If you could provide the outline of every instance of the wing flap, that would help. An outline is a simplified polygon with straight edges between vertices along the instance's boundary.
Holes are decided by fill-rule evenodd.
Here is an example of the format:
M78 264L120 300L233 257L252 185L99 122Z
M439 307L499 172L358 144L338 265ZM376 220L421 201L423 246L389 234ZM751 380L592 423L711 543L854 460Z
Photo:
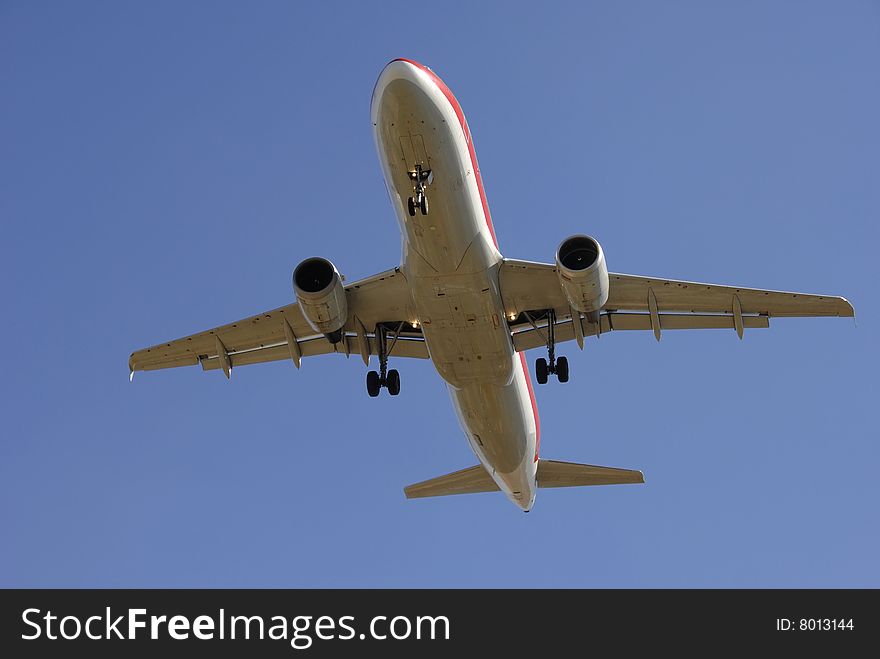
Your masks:
M658 314L661 329L666 330L693 329L735 329L735 321L734 316L721 314ZM608 317L611 330L652 330L650 314L640 313L610 313L603 317ZM765 316L744 316L742 318L744 328L769 328L769 318Z
M169 368L195 365L199 363L199 358L194 354L181 354L177 355L158 359L154 361L148 361L141 359L137 361L129 360L129 366L131 371L138 370L148 371Z
M615 312L601 314L599 326L581 318L583 336L588 337L598 333L602 334L614 331L639 330L652 330L650 314L639 313ZM659 314L660 326L662 330L705 329L736 329L735 316L720 314L670 314ZM537 328L526 326L513 332L512 338L515 350L522 351L546 346L546 320L536 324ZM559 343L575 339L575 330L571 317L557 321L554 327L555 341ZM743 315L743 328L769 328L769 318L766 316Z
M530 349L547 346L547 322L544 320L537 323L535 328L525 324L524 329L517 329L512 335L513 344L516 351L520 352ZM554 325L554 336L557 343L568 341L575 339L575 329L570 318L557 321ZM597 334L597 328L596 324L582 320L583 333L585 337ZM603 315L600 319L600 333L610 332L612 328L607 316Z
M292 359L287 342L254 350L228 353L232 367ZM343 344L334 345L321 336L298 342L302 358L336 353L346 354ZM389 356L423 359L428 359L429 355L424 339L398 339L390 350ZM222 367L216 351L212 354L200 360L203 370L216 370ZM348 355L360 355L359 340L356 335L347 335L345 339L348 344ZM371 340L373 335L369 335L370 354L377 355L375 342ZM188 363L198 363L198 361Z

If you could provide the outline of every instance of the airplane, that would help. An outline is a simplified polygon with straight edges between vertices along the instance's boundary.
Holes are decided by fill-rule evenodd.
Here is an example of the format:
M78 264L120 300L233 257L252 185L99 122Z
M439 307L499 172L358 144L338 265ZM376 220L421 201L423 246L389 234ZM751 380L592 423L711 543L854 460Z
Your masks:
M544 385L552 375L561 383L569 381L569 360L556 354L557 344L574 340L582 350L587 337L628 330L652 331L657 341L666 330L732 328L742 340L744 329L767 328L771 317L854 316L853 305L841 297L735 287L609 272L602 247L594 237L576 234L560 242L554 264L506 258L500 252L469 128L461 107L450 89L431 69L410 59L398 58L384 66L372 93L371 116L375 145L402 239L402 263L388 270L347 285L334 264L322 256L304 259L292 273L296 302L222 326L134 352L129 359L130 372L196 365L225 373L227 380L238 366L290 359L298 369L303 359L325 354L359 354L367 368L375 355L379 366L365 375L368 395L375 398L384 387L392 397L400 394L401 374L388 366L391 358L430 359L450 392L454 410L479 464L403 488L408 499L500 490L525 513L532 509L538 488L644 483L641 471L548 460L540 456L541 435L537 405L524 351L544 347L548 355L535 361L535 380Z

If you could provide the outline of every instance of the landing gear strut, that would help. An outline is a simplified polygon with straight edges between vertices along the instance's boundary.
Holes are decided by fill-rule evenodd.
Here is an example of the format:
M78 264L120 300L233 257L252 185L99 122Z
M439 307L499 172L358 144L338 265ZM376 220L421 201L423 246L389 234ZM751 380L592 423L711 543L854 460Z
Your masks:
M415 216L417 208L423 216L428 214L428 203L426 191L427 186L431 184L433 180L433 174L431 169L423 169L421 165L417 164L414 170L409 172L409 176L414 185L414 196L408 198L408 212L410 216Z
M388 356L397 341L400 331L404 323L402 321L393 332L394 337L389 347L388 342L388 328L382 324L376 325L375 337L379 359L379 372L371 371L367 373L366 383L369 396L374 397L378 396L382 387L387 388L390 395L397 396L400 392L400 375L396 369L388 370Z
M539 384L547 384L549 374L554 374L560 383L566 383L569 379L569 366L566 356L555 357L555 330L556 316L555 311L551 309L547 313L548 324L547 327L547 339L548 359L538 358L535 365L536 378ZM529 318L530 321L534 327L534 322Z

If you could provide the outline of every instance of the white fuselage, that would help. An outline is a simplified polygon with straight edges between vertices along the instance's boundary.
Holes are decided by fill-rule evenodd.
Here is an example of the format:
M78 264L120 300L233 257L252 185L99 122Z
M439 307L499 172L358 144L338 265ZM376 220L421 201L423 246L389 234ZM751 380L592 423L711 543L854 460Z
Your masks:
M524 357L514 350L499 290L498 273L501 261L469 130L460 106L445 84L429 68L407 60L395 60L386 66L375 85L370 109L376 146L391 201L400 223L403 247L402 266L431 358L440 375L447 383L456 412L473 451L504 493L525 511L534 503L540 430L535 400ZM428 189L429 213L409 215L407 200L414 192L409 173L418 165L434 173Z

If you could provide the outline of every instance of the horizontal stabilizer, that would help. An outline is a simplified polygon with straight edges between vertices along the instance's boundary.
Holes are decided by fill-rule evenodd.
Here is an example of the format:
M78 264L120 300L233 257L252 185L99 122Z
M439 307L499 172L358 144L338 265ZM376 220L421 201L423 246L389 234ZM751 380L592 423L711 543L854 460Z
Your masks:
M540 460L538 464L537 479L539 488L572 487L579 486L645 483L642 471L581 464L551 460Z
M537 483L539 488L572 487L581 486L644 483L644 477L640 471L549 460L539 460L537 470ZM407 498L421 498L473 493L499 491L499 487L484 468L480 465L475 466L414 484L403 489Z
M480 464L472 467L441 476L408 486L403 489L407 498L419 498L494 491L499 491L499 487L484 468Z

